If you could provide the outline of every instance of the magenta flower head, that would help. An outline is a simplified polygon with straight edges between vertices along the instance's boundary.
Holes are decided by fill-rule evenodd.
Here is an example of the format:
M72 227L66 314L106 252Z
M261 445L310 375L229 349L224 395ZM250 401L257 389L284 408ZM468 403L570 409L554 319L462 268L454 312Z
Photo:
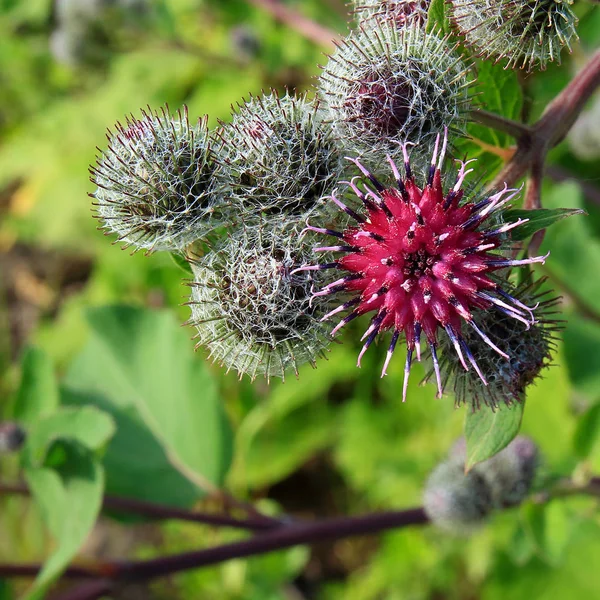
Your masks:
M322 318L327 319L341 312L349 311L332 330L332 336L353 319L369 312L373 315L369 326L363 336L364 344L358 358L358 367L368 347L385 331L391 330L391 340L382 373L383 378L400 337L405 338L407 349L403 393L404 402L413 354L420 361L422 333L430 351L440 397L443 391L437 352L440 336L446 336L464 369L474 369L485 386L486 380L463 336L463 328L470 329L493 351L508 361L510 356L500 348L501 340L492 340L479 325L474 316L476 309L495 310L528 328L534 323L533 310L503 289L504 280L497 274L508 267L544 262L546 256L516 260L505 254L510 248L508 232L527 220L503 223L502 210L520 191L506 188L476 201L464 197L463 183L470 170L463 161L454 181L448 185L443 180L442 170L447 142L445 133L440 153L440 135L436 141L430 166L421 188L412 173L406 144L402 145L405 174L403 178L392 160L388 158L396 185L387 188L356 159L351 159L364 175L364 188L360 189L356 178L345 184L364 204L364 211L356 211L339 200L335 193L330 197L355 223L341 232L308 225L308 229L339 238L339 245L316 247L315 252L340 252L344 255L329 263L301 266L302 270L338 270L342 276L315 293L316 297L344 293L350 298Z

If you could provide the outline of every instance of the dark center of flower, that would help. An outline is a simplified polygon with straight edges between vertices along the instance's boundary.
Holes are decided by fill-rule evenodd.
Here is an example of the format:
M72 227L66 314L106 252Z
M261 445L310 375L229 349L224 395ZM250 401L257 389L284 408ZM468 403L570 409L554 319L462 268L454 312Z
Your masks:
M404 255L404 262L403 273L408 278L418 278L424 275L432 275L432 268L436 261L436 257L429 254L426 249L422 248L415 252Z
M409 117L414 97L413 87L409 81L392 73L372 73L364 78L359 84L356 95L346 101L346 106L354 110L355 114L350 116L349 121L365 121L383 135L392 135L401 130Z

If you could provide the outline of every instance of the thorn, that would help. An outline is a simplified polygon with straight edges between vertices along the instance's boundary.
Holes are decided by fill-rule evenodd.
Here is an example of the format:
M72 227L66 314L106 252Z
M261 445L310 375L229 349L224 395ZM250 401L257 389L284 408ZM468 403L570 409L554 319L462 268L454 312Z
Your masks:
M395 330L392 337L386 356L381 375L382 379L386 374L386 372L395 349L400 332L399 330Z
M405 367L404 371L403 386L403 390L402 403L406 402L406 397L409 377L410 373L411 365L413 350L407 348L407 353Z

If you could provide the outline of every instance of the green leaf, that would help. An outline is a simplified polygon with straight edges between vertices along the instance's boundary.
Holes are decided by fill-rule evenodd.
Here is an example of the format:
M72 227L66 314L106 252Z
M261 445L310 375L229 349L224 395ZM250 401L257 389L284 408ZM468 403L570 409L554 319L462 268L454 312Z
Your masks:
M169 312L157 312L129 307L106 307L92 310L88 316L92 332L88 345L71 366L65 382L67 391L77 396L76 403L86 397L91 402L110 407L113 414L119 414L120 425L125 421L145 439L145 446L136 447L132 441L119 438L121 458L130 472L137 470L135 464L151 460L143 453L148 447L152 448L152 457L158 457L154 440L161 446L168 463L161 459L161 469L168 470L169 463L194 485L197 498L207 491L212 491L221 483L230 463L232 451L232 435L214 379L204 363L195 356L187 335ZM118 472L114 480L108 471L109 490L116 481L122 485L123 472ZM137 477L129 485L130 490L143 483ZM173 484L173 475L169 472L169 480Z
M431 33L433 31L440 31L444 34L450 33L451 29L450 22L446 13L446 0L432 0L432 1L429 7L426 28L427 33Z
M513 230L512 229L511 239L517 241L525 240L538 231L547 228L557 222L570 216L587 214L584 210L580 209L566 208L558 208L554 209L538 209L530 210L516 209L510 210L505 213L505 218L506 222L513 222L521 218L529 220Z
M584 459L588 457L592 451L598 439L600 439L600 402L594 405L590 408L579 418L574 435L573 444L575 452L580 458Z
M41 420L30 430L24 450L25 461L31 466L37 467L42 465L50 448L55 441L62 440L77 442L91 450L96 450L104 446L115 433L115 424L111 416L95 407L91 406L77 408L63 408Z
M22 371L21 382L13 406L13 419L27 425L31 425L38 419L54 412L59 404L59 392L51 360L42 350L30 346L24 353L22 361Z
M516 72L512 70L504 70L500 64L494 64L489 61L476 61L477 93L475 98L476 106L495 114L517 121L521 121L521 111L523 100L523 95ZM474 138L496 147L503 148L514 145L514 137L504 133L472 121L468 125L468 133ZM483 167L478 162L479 170Z
M87 538L95 523L101 508L104 484L104 475L102 467L92 451L78 443L61 443L54 446L52 451L55 467L26 465L25 472L27 483L56 544L53 552L47 560L26 596L26 600L37 600L43 598L48 587L69 564Z
M556 566L560 564L570 537L571 525L564 503L555 501L542 505L530 503L524 506L522 513L524 517L524 528L538 555L550 564Z
M47 588L70 562L82 545L95 522L101 506L104 487L104 472L99 460L94 452L106 444L115 432L114 419L96 407L88 406L79 408L63 408L37 421L30 430L22 456L25 477L43 517L56 544L54 551L44 565L26 598L30 600L42 598Z
M175 264L182 271L186 273L186 275L191 276L192 274L192 270L189 262L182 254L175 252L168 253Z
M494 411L486 407L479 410L468 412L465 421L465 434L467 446L467 453L466 470L470 469L476 464L492 457L508 445L518 434L522 419L524 408L524 401L513 404L510 408L502 404Z

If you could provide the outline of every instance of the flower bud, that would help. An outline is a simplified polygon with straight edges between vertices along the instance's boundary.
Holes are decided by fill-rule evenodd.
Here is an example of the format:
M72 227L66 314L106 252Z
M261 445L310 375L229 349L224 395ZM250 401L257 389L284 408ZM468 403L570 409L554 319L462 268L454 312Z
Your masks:
M469 80L467 66L449 45L448 40L426 32L415 24L400 29L390 20L382 20L377 27L353 31L330 58L320 78L320 95L328 109L340 141L349 155L361 155L367 166L378 168L387 153L401 165L403 160L401 143L408 141L417 145L416 152L433 147L437 134L447 126L451 130L462 130L469 108ZM413 160L419 158L413 153Z
M295 270L307 262L310 251L299 238L299 233L294 223L272 227L256 225L236 231L200 263L192 264L194 275L190 305L192 314L188 323L197 328L197 345L206 347L212 359L228 369L236 369L240 375L247 374L253 379L258 375L283 377L289 368L297 373L298 367L307 362L314 364L317 357L323 354L330 341L324 326L319 320L320 312L318 303L311 302L313 279L312 272Z
M427 482L424 494L424 509L433 523L446 530L455 533L471 533L477 525L481 524L493 509L502 509L520 504L530 492L539 463L538 448L531 439L519 435L504 449L489 459L477 464L465 475L466 451L465 438L460 438L449 451L447 460L440 464L433 472Z
M0 425L0 454L14 452L18 451L23 445L26 439L26 432L17 423L11 422L2 422Z
M562 328L561 321L554 318L559 298L550 296L550 292L539 292L544 279L524 284L515 289L504 292L506 298L514 299L509 306L503 301L486 310L474 310L473 314L479 328L485 336L498 341L498 347L506 356L500 354L488 345L478 332L468 329L463 332L464 341L483 375L484 379L473 369L466 372L457 356L451 352L452 344L443 338L440 342L440 367L443 379L449 382L449 388L453 389L457 405L468 404L478 410L483 404L493 408L502 403L507 405L521 401L525 390L550 363L556 332ZM425 379L432 379L434 372L432 368ZM514 322L521 319L523 325Z
M520 504L530 492L540 461L538 449L536 445L531 439L524 436L517 436L508 446L487 460L477 464L473 467L487 482L493 502L494 508L504 508ZM448 460L464 468L466 461L466 440L462 436L453 446L448 455Z
M455 534L468 535L483 523L493 508L493 502L490 489L486 481L478 471L472 470L465 475L464 466L453 461L447 461L438 465L431 474L426 484L423 498L424 510L431 521L440 528Z
M270 219L292 215L306 218L311 212L324 206L321 198L332 191L343 171L344 161L330 127L325 123L317 106L308 102L304 96L298 97L287 95L281 97L273 90L271 94L251 99L240 107L229 124L225 124L220 134L223 142L222 152L229 169L223 172L222 185L236 215L258 219L263 215L268 215Z
M98 186L92 197L96 199L97 215L108 232L115 232L126 248L131 245L138 249L143 248L150 252L157 250L181 250L194 241L203 240L220 222L221 197L215 186L215 175L219 165L210 140L206 117L191 126L187 112L170 117L168 107L157 113L142 111L143 119L128 118L125 126L117 124L116 133L108 132L109 146L98 158L96 167L91 169L92 181Z
M471 0L451 0L451 18L457 30L464 38L465 44L471 46L482 57L504 60L507 68L544 69L547 63L553 61L560 62L560 53L563 47L571 50L571 41L577 39L576 28L578 20L571 8L572 0L486 0L475 5Z

